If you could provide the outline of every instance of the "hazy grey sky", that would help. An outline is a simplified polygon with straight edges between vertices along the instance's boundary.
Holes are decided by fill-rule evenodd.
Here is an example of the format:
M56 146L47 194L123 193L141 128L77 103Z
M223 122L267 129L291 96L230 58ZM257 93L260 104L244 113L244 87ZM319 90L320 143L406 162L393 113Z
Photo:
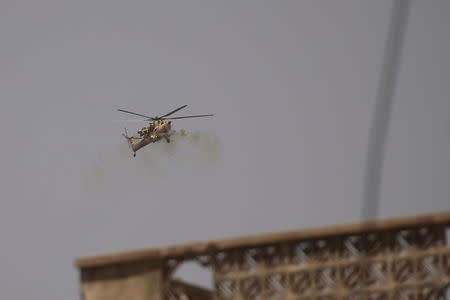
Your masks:
M229 1L218 3L194 1L35 1L5 0L0 3L0 123L2 130L1 166L2 198L0 202L0 299L78 299L78 274L71 264L75 256L270 231L292 229L359 220L366 146L391 9L391 1ZM412 214L450 209L450 1L434 0L412 2L388 140L380 206L380 216ZM134 159L123 151L122 125L111 120L129 117L116 112L117 107L152 115L162 114L182 104L189 104L184 113L216 113L213 119L183 120L174 123L174 127L199 132L211 139L215 150L212 157L205 147L193 147L183 141L175 145L177 152L165 155L165 145L151 145ZM143 124L126 124L130 131Z

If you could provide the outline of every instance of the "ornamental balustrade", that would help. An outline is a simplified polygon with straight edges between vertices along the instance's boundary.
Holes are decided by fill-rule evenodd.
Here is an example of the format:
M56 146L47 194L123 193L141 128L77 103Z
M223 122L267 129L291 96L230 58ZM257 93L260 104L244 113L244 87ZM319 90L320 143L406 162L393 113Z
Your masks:
M81 291L85 300L113 299L215 299L219 300L238 299L260 300L264 299L333 300L391 299L419 300L450 299L450 248L447 236L450 230L450 212L304 230L268 234L144 250L79 259L75 262L81 272ZM173 274L184 264L194 261L211 270L213 287L211 291L173 278Z

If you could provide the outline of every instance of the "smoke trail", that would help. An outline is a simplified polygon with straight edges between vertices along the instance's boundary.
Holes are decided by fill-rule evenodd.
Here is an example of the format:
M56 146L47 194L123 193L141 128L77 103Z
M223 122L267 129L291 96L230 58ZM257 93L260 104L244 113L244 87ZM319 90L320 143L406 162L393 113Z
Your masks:
M192 133L191 137L190 142L195 148L200 150L196 153L199 153L203 156L199 158L199 162L213 163L218 159L221 153L221 146L220 142L217 137L211 134L202 133L202 132L197 131Z
M170 182L178 176L185 174L206 174L220 157L221 151L221 143L214 134L197 131L191 134L181 130L172 136L169 144L163 140L150 144L137 152L136 158L132 158L132 153L125 143L118 145L113 150L100 152L89 167L88 173L85 177L86 189L96 194L111 193L115 196L122 196L132 189L141 188L156 190L161 190L170 186Z

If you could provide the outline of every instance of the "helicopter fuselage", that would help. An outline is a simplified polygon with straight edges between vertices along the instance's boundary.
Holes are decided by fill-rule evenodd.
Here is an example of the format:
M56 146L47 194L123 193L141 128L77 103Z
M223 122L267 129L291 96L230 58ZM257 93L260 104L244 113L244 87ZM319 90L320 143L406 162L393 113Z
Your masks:
M157 142L163 138L165 138L167 142L170 142L170 135L172 135L171 125L170 121L157 120L150 123L136 132L141 136L139 138L135 137L129 137L130 146L134 153L135 152L147 145L151 143Z

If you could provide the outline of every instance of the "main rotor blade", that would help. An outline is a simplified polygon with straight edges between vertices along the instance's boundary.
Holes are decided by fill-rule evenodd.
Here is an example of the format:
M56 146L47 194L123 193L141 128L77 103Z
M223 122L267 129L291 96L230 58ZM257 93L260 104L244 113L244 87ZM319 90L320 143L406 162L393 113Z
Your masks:
M150 119L151 119L153 118L145 115L144 115L133 112L120 109L118 109L118 111L127 113L143 117Z
M206 114L204 115L199 115L183 116L177 117L165 118L163 119L170 120L181 119L185 118L189 118L204 117L214 116L214 114Z
M113 120L113 122L150 122L146 119L129 119L127 120Z
M184 105L180 107L160 117L161 119L170 115L186 107L188 105Z

